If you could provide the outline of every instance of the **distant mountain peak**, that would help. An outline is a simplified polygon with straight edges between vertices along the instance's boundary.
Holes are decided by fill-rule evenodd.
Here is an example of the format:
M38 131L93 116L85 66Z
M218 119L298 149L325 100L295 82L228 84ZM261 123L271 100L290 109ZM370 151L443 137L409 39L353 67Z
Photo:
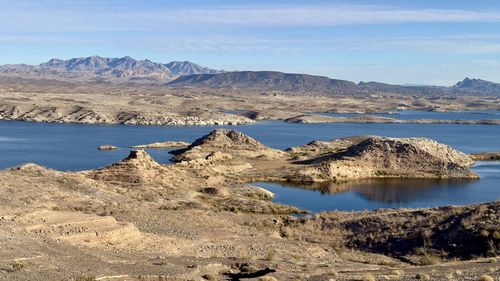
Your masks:
M185 75L206 74L214 74L220 72L220 71L210 69L188 61L173 61L164 65L171 70L171 72L175 75L181 76Z
M131 80L138 81L142 80L150 82L159 81L169 81L183 75L218 73L219 71L208 68L186 61L174 61L166 64L154 62L149 60L137 60L129 56L125 56L120 58L108 58L94 55L87 57L79 57L66 60L55 58L39 65L18 65L0 66L0 74L7 74L11 76L20 75L24 77L31 77L38 78L40 77L53 79L90 80L96 79L101 80Z
M303 91L319 92L342 91L346 90L355 91L357 87L355 83L348 81L332 79L327 77L302 74L297 74L285 73L274 71L236 71L232 72L228 72L209 74L188 75L180 77L169 83L170 86L179 87L190 86L220 88L251 88L265 90L294 91L305 92Z
M496 83L480 79L466 77L464 80L460 81L454 85L454 87L459 88L464 88L481 86L490 85L495 85Z
M468 77L454 85L452 88L459 91L465 91L470 92L487 94L500 95L500 84L485 80L473 78L468 78Z

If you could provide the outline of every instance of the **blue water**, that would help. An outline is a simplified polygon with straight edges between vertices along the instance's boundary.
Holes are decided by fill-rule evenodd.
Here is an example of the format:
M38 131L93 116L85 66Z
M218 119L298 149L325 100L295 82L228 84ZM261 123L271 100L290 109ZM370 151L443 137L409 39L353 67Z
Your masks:
M205 126L199 127L111 125L96 125L41 123L10 121L0 121L0 168L13 167L30 161L54 169L72 171L98 168L116 162L128 155L130 146L168 140L191 142L215 129L224 126ZM269 183L260 184L276 194L275 202L293 205L316 212L324 210L357 210L396 207L428 207L455 204L464 204L498 200L500 196L500 162L480 162L475 168L482 180L469 182L463 181L446 182L405 180L391 180L375 182L358 182L340 192L332 193L315 191ZM355 135L379 135L397 137L421 136L435 139L468 153L483 151L500 151L500 126L484 125L442 124L353 124L349 123L327 124L295 124L280 122L264 122L253 125L226 126L243 132L272 147L282 149L307 143L313 140L326 140ZM151 149L147 151L160 163L168 163L171 156L166 149ZM97 147L104 144L118 145L119 150L105 151L97 151Z
M50 168L71 171L98 168L117 161L127 156L132 145L143 144L160 141L186 141L191 142L200 137L221 126L186 126L182 127L174 126L95 125L43 123L12 121L0 121L0 168L10 167L29 162L37 163ZM400 137L420 136L432 138L468 153L483 151L500 151L500 126L489 125L429 124L362 124L358 123L318 124L296 124L280 122L264 122L254 125L229 126L234 129L239 130L274 148L283 149L293 146L303 145L313 140L329 140L342 137L367 134ZM168 163L171 156L167 150L151 149L147 151L159 162ZM97 147L104 144L118 145L119 150L107 151L97 151Z
M388 113L375 113L371 114L349 113L319 113L317 114L339 117L352 117L366 115L371 115L392 118L403 120L431 119L446 120L487 120L500 119L500 111L472 111L450 112L419 111L411 110L406 110L404 111L396 111Z
M335 191L340 186L333 184L320 186L321 190L306 189L307 186L273 183L253 183L253 185L262 187L274 193L274 202L291 205L314 212L337 210L349 211L354 210L370 210L382 208L416 208L435 207L451 205L462 205L500 200L500 161L493 162L477 162L474 170L481 176L481 180L440 180L406 179L371 180L341 185L341 191Z

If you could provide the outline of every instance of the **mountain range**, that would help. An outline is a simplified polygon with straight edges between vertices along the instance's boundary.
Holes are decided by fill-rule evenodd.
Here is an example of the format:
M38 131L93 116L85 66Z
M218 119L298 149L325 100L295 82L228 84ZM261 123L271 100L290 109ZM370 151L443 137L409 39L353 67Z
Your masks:
M183 75L208 74L214 74L220 72L186 61L173 61L166 64L159 63L148 60L136 60L128 56L120 58L107 58L96 56L76 58L67 60L53 59L39 65L28 65L24 64L6 65L0 66L0 74L25 78L36 78L88 81L142 81L169 81Z
M466 78L454 85L449 87L442 86L414 85L394 85L377 82L364 82L356 83L345 80L331 79L327 77L302 74L293 74L270 71L240 71L236 72L225 72L213 74L207 74L185 75L167 83L170 87L189 87L243 89L251 89L279 91L340 94L364 94L387 93L417 95L439 95L454 94L477 95L500 96L500 84L483 80Z
M73 58L68 60L52 59L47 62L37 65L16 64L0 66L0 77L35 80L47 80L89 82L117 82L150 83L161 84L171 87L191 87L237 89L249 89L267 91L278 91L304 93L347 94L363 94L388 93L418 95L437 95L454 94L477 95L500 96L500 84L479 79L471 79L467 78L450 87L419 85L395 85L376 82L364 82L356 83L346 80L332 79L327 77L304 74L295 74L272 71L234 71L228 72L207 68L188 61L173 61L165 64L147 60L136 60L128 56L120 58L107 58L96 56Z

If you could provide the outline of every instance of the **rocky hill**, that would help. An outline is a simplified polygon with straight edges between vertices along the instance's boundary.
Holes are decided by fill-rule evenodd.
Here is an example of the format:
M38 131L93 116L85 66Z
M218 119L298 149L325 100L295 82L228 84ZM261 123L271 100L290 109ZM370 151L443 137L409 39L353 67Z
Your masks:
M168 68L171 73L178 76L188 75L205 74L212 74L219 73L220 71L201 66L187 61L179 62L181 61L173 61L171 62L164 65L164 66Z
M200 159L223 158L227 160L235 158L253 158L258 157L267 159L276 157L285 154L281 151L272 149L266 146L254 139L238 131L225 129L217 129L198 139L186 148L169 152L175 155L173 159L175 161L186 161Z
M184 87L203 88L240 89L302 93L342 94L351 95L394 94L429 96L483 95L492 96L500 96L500 84L479 79L471 79L467 78L451 87L423 85L395 85L377 82L364 82L356 83L349 81L320 76L295 73L286 73L274 71L234 71L228 72L216 70L201 66L188 61L173 61L165 64L147 60L137 60L127 56L120 58L108 58L97 56L93 56L63 60L55 58L39 65L13 64L0 66L0 79L22 79L25 83L38 84L42 81L51 84L61 82L87 82L100 83L105 82L124 83L153 83L168 86L174 88Z
M360 90L368 92L379 92L390 93L407 94L430 95L438 95L447 93L450 90L446 87L434 86L420 85L422 86L399 85L395 85L377 82L361 82L357 85Z
M0 280L305 280L363 280L495 280L500 270L499 216L500 201L469 206L452 206L429 209L393 209L353 212L325 212L314 215L297 216L305 211L273 202L272 193L246 184L246 173L264 177L266 172L276 178L287 172L294 173L305 167L316 167L317 161L298 163L290 159L290 153L281 152L282 158L272 159L259 156L278 152L239 132L228 130L217 130L197 140L185 153L208 152L212 156L222 153L234 158L215 161L208 159L165 165L157 163L144 150L133 151L126 159L99 169L75 172L61 172L30 164L0 171L0 267ZM416 168L416 173L427 167L441 171L448 171L470 162L460 153L431 141L419 139L390 139L378 137L358 137L329 142L313 142L294 152L318 153L314 159L324 156L322 163L337 162L336 166L347 166L367 162L366 168L382 167L390 162L395 171ZM236 170L235 166L245 164L247 168Z
M427 138L393 138L374 136L359 136L324 142L312 142L304 146L291 148L285 151L278 150L267 147L256 140L238 131L223 129L218 129L200 138L185 148L170 152L175 155L173 160L177 162L185 161L185 165L200 163L217 163L221 171L227 171L242 162L252 164L244 172L239 170L237 177L250 181L286 181L300 183L341 182L362 179L391 178L411 178L446 179L450 178L471 179L478 179L477 175L471 171L472 159L467 155L448 146Z
M390 138L374 136L369 136L354 144L345 149L340 148L338 152L332 152L301 162L310 166L295 174L296 180L308 182L335 181L343 181L366 178L478 178L470 169L473 162L469 156L448 146L427 138Z
M455 90L462 92L484 93L485 94L500 95L500 83L496 83L479 79L475 79L465 78L464 80L459 82L452 87Z
M29 78L55 79L83 81L119 81L123 82L136 81L168 81L180 76L185 75L212 73L217 73L218 71L204 67L198 65L187 61L181 62L175 61L165 64L149 61L151 60L136 60L128 56L120 58L108 58L97 56L74 58L67 60L53 59L39 65L27 65L25 64L0 66L0 75L7 76Z
M353 82L344 80L332 79L327 77L302 74L294 74L271 71L236 71L234 72L229 72L210 74L199 74L182 76L167 83L172 87L188 87L238 89L253 89L274 91L297 92L330 93L337 93L354 95L359 94L365 95L370 94L387 93L413 95L437 96L462 94L469 95L479 95L500 96L500 84L476 79L467 79L451 87L423 85L419 86L414 86L394 85L377 82L361 82L357 84Z
M331 79L327 77L302 74L293 74L270 71L239 71L237 72L228 72L216 74L207 74L183 76L173 81L169 82L170 86L180 87L185 86L224 88L250 88L285 91L329 91L333 90L340 91L354 91L358 88L355 83L343 80Z

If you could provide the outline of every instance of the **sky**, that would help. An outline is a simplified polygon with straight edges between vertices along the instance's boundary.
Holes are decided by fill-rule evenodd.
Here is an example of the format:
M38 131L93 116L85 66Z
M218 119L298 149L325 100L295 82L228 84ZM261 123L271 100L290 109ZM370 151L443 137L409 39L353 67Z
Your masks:
M154 0L63 0L0 0L0 64L38 64L53 58L65 59L95 55L106 57L121 57L126 56L166 63L173 60L188 60L207 67L226 70L272 70L320 75L353 81L375 81L398 84L418 84L451 85L467 77L500 82L500 0L398 0L347 1L335 0L284 1L198 0L168 1Z

